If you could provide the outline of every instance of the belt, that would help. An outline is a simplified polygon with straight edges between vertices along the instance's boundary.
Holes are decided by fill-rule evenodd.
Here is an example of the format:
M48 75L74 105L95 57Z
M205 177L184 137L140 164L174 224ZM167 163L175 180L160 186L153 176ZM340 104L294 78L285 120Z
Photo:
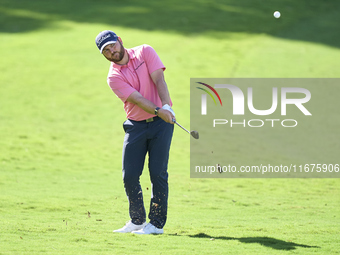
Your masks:
M154 117L152 117L150 118L145 120L147 123L152 122L154 121Z
M160 119L160 117L156 116L149 118L145 120L140 121L136 121L136 122L143 123L149 123Z

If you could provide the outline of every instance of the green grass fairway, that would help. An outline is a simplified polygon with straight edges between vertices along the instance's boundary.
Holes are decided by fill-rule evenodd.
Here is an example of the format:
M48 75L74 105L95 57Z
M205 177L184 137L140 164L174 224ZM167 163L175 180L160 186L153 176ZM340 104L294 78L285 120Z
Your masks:
M340 179L190 179L189 135L176 126L169 164L170 191L168 220L162 236L143 236L115 234L111 231L122 226L128 219L128 207L121 176L121 150L124 136L122 126L125 116L122 103L107 86L106 80L109 64L98 52L94 40L98 32L107 29L115 30L127 48L146 43L153 46L167 68L165 76L173 102L178 122L189 129L190 122L190 78L247 77L272 78L306 77L315 78L340 77L340 19L338 13L340 2L335 0L316 1L276 0L266 2L258 0L138 1L86 0L82 1L70 0L49 1L0 0L0 255L14 254L231 254L340 254ZM147 169L141 179L146 206L150 198L150 183ZM282 15L280 19L275 19L272 13L278 9ZM244 155L236 154L234 161L241 161Z

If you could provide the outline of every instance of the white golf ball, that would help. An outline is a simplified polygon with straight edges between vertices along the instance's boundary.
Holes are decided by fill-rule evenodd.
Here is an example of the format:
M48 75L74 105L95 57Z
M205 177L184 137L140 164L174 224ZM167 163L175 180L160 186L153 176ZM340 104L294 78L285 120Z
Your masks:
M273 15L274 15L275 18L280 18L281 15L279 11L275 11Z

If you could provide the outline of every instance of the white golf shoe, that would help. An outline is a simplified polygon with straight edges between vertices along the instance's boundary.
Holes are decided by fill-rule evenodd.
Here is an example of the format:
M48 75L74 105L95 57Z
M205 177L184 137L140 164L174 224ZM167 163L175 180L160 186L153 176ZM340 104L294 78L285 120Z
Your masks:
M140 230L144 228L147 224L145 221L143 224L139 225L133 224L130 220L129 223L128 221L124 227L113 231L113 232L124 233L129 233L131 232Z
M162 229L160 229L156 227L150 223L148 223L145 227L141 229L136 231L132 231L132 233L137 234L163 234L164 232L164 230Z

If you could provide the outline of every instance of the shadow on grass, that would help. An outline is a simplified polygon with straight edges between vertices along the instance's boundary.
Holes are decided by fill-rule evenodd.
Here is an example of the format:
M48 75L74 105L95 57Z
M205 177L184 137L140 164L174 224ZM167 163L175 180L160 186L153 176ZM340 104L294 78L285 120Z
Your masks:
M335 32L340 29L340 16L337 11L340 7L340 1L336 0L313 1L305 0L273 0L265 3L261 0L189 0L185 1L179 0L166 1L150 0L146 1L134 0L119 1L115 0L85 0L81 1L75 0L60 0L56 1L36 0L32 1L22 0L2 0L0 4L0 33L14 33L27 32L38 29L57 26L58 21L65 20L81 23L92 23L103 24L103 30L108 29L115 30L115 27L126 27L148 31L156 30L171 33L177 33L188 36L204 34L211 37L222 38L228 38L227 32L254 34L265 34L288 39L310 41L340 47L340 33ZM275 19L272 13L279 9L282 15L280 19Z
M244 237L238 238L234 237L218 236L211 236L204 233L198 233L200 234L192 235L188 235L189 237L194 238L200 238L212 240L222 240L229 241L236 240L243 243L257 243L263 246L278 250L287 250L287 251L296 249L297 247L308 248L322 248L318 246L313 246L295 243L293 242L288 242L281 240L273 238L267 237ZM179 236L181 235L174 234L171 236Z

